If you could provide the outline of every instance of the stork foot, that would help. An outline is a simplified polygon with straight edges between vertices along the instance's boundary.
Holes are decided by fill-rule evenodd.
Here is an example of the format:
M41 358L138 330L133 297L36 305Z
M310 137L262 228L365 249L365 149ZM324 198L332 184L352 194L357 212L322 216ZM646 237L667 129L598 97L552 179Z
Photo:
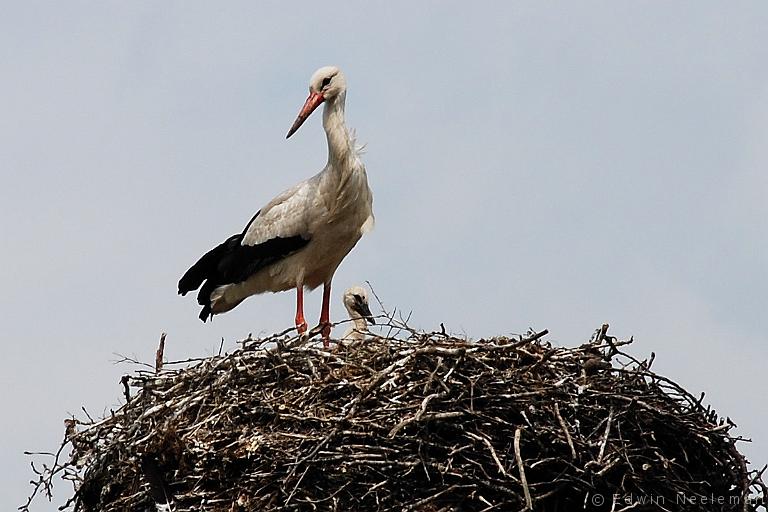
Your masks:
M323 345L327 349L330 345L330 340L331 326L330 322L324 322L318 326L321 330Z
M308 337L307 334L307 324L304 320L303 322L299 323L296 324L296 328L299 335L302 340L304 340Z

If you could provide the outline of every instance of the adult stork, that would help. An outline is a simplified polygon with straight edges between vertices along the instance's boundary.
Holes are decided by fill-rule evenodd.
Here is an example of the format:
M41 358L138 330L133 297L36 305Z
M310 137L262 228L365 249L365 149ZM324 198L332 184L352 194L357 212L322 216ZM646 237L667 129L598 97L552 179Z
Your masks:
M319 105L324 104L323 123L328 145L328 161L321 172L278 195L256 213L241 233L234 235L201 257L184 275L179 282L179 293L183 295L202 286L198 294L198 303L203 306L199 318L204 321L213 316L231 310L251 295L297 289L295 325L301 335L308 330L303 311L303 288L311 290L323 284L323 298L319 325L321 329L324 346L328 347L330 333L329 306L332 278L338 266L365 232L373 227L372 195L367 182L366 171L345 122L344 112L346 91L345 77L338 67L329 66L318 69L310 78L309 95L286 137L292 136Z

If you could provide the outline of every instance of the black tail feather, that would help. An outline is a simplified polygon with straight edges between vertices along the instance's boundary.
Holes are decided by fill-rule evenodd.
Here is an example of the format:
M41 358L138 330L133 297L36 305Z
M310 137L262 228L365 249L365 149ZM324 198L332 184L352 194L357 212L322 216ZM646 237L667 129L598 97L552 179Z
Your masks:
M243 282L260 270L306 246L310 242L299 235L285 238L277 237L254 246L242 245L243 233L232 236L200 258L182 277L178 284L179 294L183 295L200 287L198 302L203 308L199 316L203 322L213 316L210 295L219 286Z
M211 311L211 307L210 304L204 304L204 305L199 315L200 320L204 322L204 323L210 318L212 319L213 315Z

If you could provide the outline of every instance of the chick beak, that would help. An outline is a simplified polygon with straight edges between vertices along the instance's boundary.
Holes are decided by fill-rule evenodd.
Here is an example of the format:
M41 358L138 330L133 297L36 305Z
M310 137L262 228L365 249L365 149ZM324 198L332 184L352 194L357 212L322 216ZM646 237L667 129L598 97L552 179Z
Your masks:
M356 300L351 308L356 312L363 318L369 322L370 324L375 325L375 320L371 312L367 303L361 300Z

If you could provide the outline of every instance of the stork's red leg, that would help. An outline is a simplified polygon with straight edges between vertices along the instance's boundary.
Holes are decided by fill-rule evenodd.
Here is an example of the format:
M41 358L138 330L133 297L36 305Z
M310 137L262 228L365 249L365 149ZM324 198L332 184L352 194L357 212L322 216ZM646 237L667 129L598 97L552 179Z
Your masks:
M298 285L296 291L297 289L297 303L296 310L295 323L298 333L302 336L307 330L307 325L306 321L304 317L303 308L303 285Z
M329 318L329 313L331 289L331 284L330 281L324 284L322 306L320 320L320 326L322 329L322 338L324 347L328 348L330 343L329 341L331 330L331 326Z

